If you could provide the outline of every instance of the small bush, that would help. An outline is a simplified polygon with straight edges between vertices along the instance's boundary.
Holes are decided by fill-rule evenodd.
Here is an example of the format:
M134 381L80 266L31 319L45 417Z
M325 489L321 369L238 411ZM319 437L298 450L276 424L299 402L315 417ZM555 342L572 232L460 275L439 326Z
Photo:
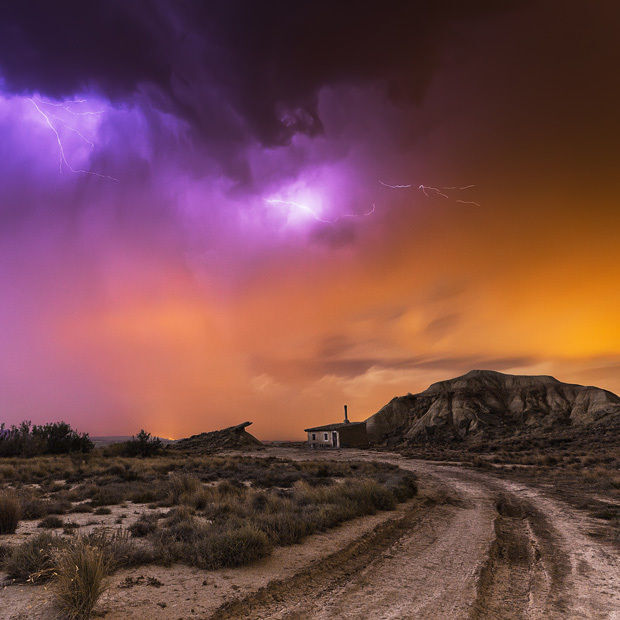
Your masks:
M110 566L108 558L103 549L90 545L83 539L79 539L67 547L55 554L54 578L53 591L56 604L63 617L74 619L91 617L94 608L98 600L107 587L107 577L110 573Z
M64 514L68 512L71 508L71 503L66 500L54 500L52 501L46 502L46 509L49 514Z
M54 529L63 527L64 523L62 519L57 516L53 515L49 515L42 520L38 525L39 528Z
M19 501L15 493L10 491L2 491L0 494L0 534L11 534L15 532L20 520L21 513L21 509Z
M198 567L205 569L215 569L225 567L234 567L244 565L268 555L270 551L270 544L265 533L250 526L246 526L230 531L217 532L203 538L198 543L195 550L194 564Z
M96 507L119 504L126 500L122 488L120 488L115 485L108 485L106 486L98 487L92 496L90 504L94 507Z
M69 512L74 513L93 513L94 509L90 504L86 503L80 503L75 505L71 508Z
M129 533L125 530L116 530L112 533L105 529L101 528L94 531L82 537L82 540L87 544L102 549L106 555L107 561L111 569L116 570L117 568L135 566L143 564L147 564L153 561L153 555L151 551L141 547L137 547L134 541L130 540Z
M152 457L162 452L163 448L163 442L157 437L153 437L143 429L135 436L133 436L131 440L118 444L114 446L112 452L119 456L136 457Z
M29 496L22 497L20 502L21 506L22 517L25 519L35 519L40 518L48 514L47 504L44 500Z
M156 514L144 514L128 528L128 529L132 536L137 537L143 537L152 532L156 531L158 527L158 519L159 515L155 513Z
M258 528L267 534L268 538L278 545L288 545L300 542L304 537L317 529L321 524L321 519L317 516L314 520L311 514L303 517L298 513L290 511L283 511L275 513L266 514L253 520Z
M186 474L171 474L169 481L169 500L172 505L180 504L182 499L189 501L193 495L197 493L202 487L200 480L193 476Z
M53 556L55 551L66 546L67 541L58 536L54 536L48 533L43 533L29 539L23 543L12 548L8 556L4 561L3 567L10 578L23 581L29 580L33 582L45 581L52 577L53 564Z
M417 481L416 476L412 474L407 474L387 480L387 486L392 492L398 501L401 502L416 496L418 492Z

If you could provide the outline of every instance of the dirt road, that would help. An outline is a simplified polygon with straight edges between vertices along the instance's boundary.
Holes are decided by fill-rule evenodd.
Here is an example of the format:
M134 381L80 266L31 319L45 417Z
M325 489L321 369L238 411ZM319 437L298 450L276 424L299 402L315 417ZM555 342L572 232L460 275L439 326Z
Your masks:
M587 516L535 487L505 479L497 474L441 463L408 459L394 454L365 451L320 452L299 449L271 448L254 455L301 459L383 460L418 474L419 495L392 511L359 518L311 536L300 545L276 548L270 556L249 566L208 571L178 564L171 566L146 565L122 570L112 576L109 590L100 598L100 614L110 619L227 618L264 618L371 619L406 618L437 619L597 618L620 619L620 557L611 544L588 535L597 528ZM53 617L49 591L41 585L17 584L0 589L0 617L18 620Z
M620 618L620 560L613 548L586 535L591 525L585 516L527 486L468 469L408 459L396 455L346 451L338 458L381 459L417 473L430 495L440 499L415 506L401 518L381 524L375 530L293 576L272 582L256 593L224 604L213 617L293 618ZM280 455L290 458L317 458L316 453L286 451Z

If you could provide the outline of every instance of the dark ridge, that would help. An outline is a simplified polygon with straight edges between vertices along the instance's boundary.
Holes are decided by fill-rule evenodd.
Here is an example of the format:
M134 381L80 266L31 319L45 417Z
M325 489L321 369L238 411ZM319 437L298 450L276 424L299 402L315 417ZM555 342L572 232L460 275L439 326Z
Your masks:
M234 426L219 430L197 434L190 437L178 440L171 445L172 448L184 451L196 453L212 453L224 450L234 449L255 448L263 445L259 440L245 430L252 422L248 421Z

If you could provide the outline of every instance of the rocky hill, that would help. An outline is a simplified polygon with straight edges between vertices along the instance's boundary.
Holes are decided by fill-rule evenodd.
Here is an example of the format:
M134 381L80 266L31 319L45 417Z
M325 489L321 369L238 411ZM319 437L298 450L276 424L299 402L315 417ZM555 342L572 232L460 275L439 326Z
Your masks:
M620 424L620 397L600 388L563 383L550 376L530 376L510 375L488 370L474 370L460 377L436 383L423 392L395 398L367 420L367 431L372 442L393 444L421 441L432 437L445 440L461 440L471 437L494 437L579 427L613 426Z
M213 453L223 450L234 449L255 448L263 444L252 435L245 430L253 422L245 422L238 425L215 431L202 433L174 442L171 447L181 450L194 453Z

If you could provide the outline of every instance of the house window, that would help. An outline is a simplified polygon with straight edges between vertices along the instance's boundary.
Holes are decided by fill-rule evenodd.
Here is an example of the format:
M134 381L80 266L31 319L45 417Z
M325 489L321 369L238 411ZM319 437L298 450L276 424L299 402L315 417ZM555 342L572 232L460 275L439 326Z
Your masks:
M316 439L316 434L314 433L313 432L311 436L313 441L317 440Z
M328 433L324 433L324 441L327 441L328 439Z

